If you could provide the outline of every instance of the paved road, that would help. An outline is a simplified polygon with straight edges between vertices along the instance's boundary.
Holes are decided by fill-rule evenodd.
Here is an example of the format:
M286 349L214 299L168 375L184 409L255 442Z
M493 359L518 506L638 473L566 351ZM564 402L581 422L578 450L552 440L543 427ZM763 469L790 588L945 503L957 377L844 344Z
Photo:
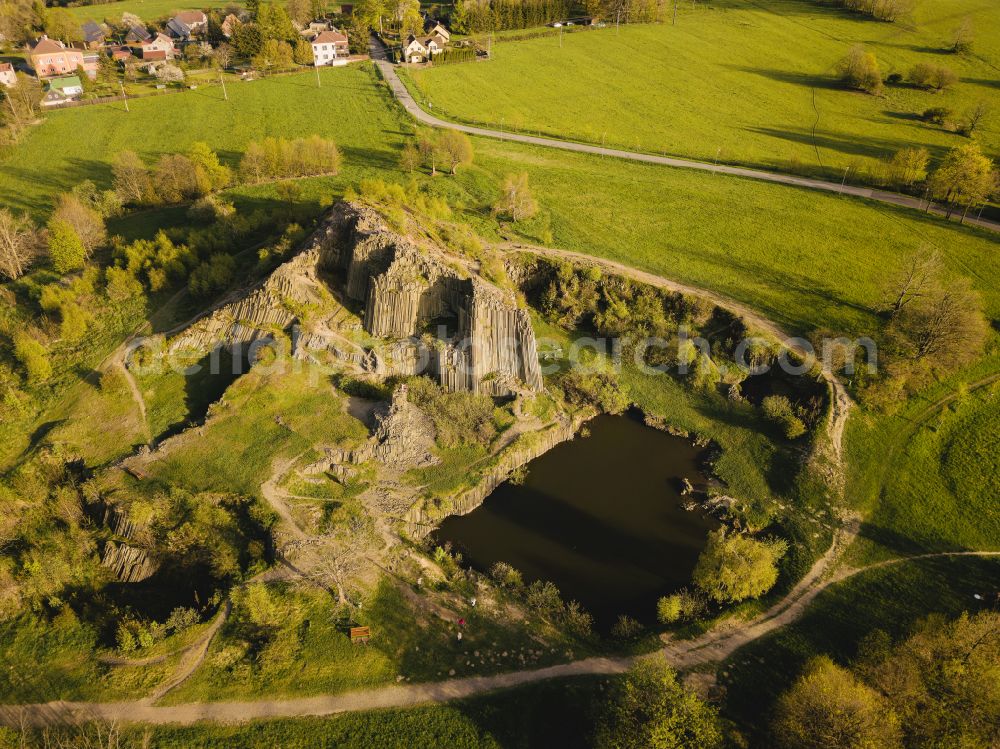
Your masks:
M622 150L574 142L507 132L453 123L431 115L418 106L396 73L395 68L386 58L384 50L373 40L371 44L371 56L390 86L395 96L403 106L418 122L432 127L453 129L472 135L647 163L723 174L858 197L917 210L924 210L926 205L922 199L891 192L790 175L732 166L715 164ZM968 216L965 223L1000 232L1000 223ZM932 205L931 212L942 216L946 215L946 210Z

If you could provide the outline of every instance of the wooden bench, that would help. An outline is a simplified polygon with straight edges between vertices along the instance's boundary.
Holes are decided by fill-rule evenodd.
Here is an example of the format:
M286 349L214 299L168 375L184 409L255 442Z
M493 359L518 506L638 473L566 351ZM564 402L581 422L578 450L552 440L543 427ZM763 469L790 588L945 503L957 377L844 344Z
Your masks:
M367 643L370 638L370 627L364 626L366 627L350 627L350 638L353 644L362 643Z

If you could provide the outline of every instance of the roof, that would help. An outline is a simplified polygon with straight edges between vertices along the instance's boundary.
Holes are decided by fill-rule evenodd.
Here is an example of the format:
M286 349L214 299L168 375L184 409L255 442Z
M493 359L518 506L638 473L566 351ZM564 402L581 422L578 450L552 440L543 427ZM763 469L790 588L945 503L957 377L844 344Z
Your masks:
M84 39L87 43L103 40L106 35L102 27L92 20L86 23L81 27L84 35Z
M145 47L158 43L166 43L173 46L173 40L169 37L162 33L158 32L155 37L143 41L140 46Z
M126 41L135 42L142 42L149 39L151 35L145 27L134 25L129 27L129 30L125 36Z
M167 31L178 37L188 37L191 33L190 27L184 22L175 17L166 23L166 27Z
M345 43L348 41L348 37L341 32L328 30L329 31L324 31L317 35L312 41L313 44L332 43Z
M142 58L145 60L167 60L167 54L165 50L148 49L144 49L142 53Z
M76 75L52 78L48 83L50 89L60 90L73 87L82 87L81 79Z
M50 39L46 36L42 36L30 50L30 54L44 54L65 51L65 45L61 42Z
M0 73L5 72L13 72L14 70L12 63L7 62L0 62Z
M423 44L427 46L432 42L436 43L438 46L442 47L446 46L448 42L444 37L436 33L432 35L427 37L423 40Z
M187 10L177 14L174 18L189 26L193 24L203 23L207 22L207 17L204 12L197 10Z

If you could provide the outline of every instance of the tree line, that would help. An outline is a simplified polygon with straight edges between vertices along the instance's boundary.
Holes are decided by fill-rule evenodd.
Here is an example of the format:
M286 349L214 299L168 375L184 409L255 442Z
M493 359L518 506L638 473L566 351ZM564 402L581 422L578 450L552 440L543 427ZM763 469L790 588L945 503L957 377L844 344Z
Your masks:
M522 29L544 25L569 18L573 4L567 0L460 0L455 6L450 19L452 29L458 33L469 34L512 29Z

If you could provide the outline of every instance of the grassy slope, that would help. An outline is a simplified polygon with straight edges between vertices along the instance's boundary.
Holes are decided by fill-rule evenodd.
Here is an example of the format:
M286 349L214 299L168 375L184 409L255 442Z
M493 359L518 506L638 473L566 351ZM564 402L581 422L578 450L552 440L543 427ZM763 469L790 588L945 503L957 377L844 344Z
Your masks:
M92 5L81 5L67 9L73 16L81 21L111 19L119 21L123 13L129 12L138 16L147 22L185 10L206 10L215 8L222 9L232 6L243 6L242 0L121 0L123 1Z
M0 162L0 203L43 217L51 205L55 195L88 178L105 187L111 183L110 162L120 150L133 149L150 162L164 152L184 151L197 141L205 141L229 163L237 162L247 142L267 136L297 137L317 133L334 139L342 148L348 168L343 172L348 181L357 181L360 169L394 167L402 121L395 109L388 107L384 90L373 87L371 68L353 66L322 71L323 86L317 88L314 72L229 84L229 103L223 100L221 89L214 87L175 95L132 101L129 114L119 105L92 106L52 113L43 125L32 130L29 136Z
M960 113L978 101L995 99L1000 71L1000 6L990 0L941 0L919 3L915 25L877 23L812 0L721 0L682 12L676 25L635 26L564 35L561 48L556 37L494 45L494 62L412 70L410 76L437 113L496 127L502 117L507 127L611 145L710 160L800 168L840 176L847 166L861 159L882 157L905 145L924 145L936 156L966 139L918 121L914 115L934 106L948 106ZM834 79L835 63L856 43L864 43L877 52L884 73L907 72L916 62L944 63L964 79L954 90L938 96L902 86L891 87L883 99L842 90ZM941 53L952 33L966 15L973 17L977 31L975 58ZM1000 120L995 119L981 135L988 152L1000 153Z

